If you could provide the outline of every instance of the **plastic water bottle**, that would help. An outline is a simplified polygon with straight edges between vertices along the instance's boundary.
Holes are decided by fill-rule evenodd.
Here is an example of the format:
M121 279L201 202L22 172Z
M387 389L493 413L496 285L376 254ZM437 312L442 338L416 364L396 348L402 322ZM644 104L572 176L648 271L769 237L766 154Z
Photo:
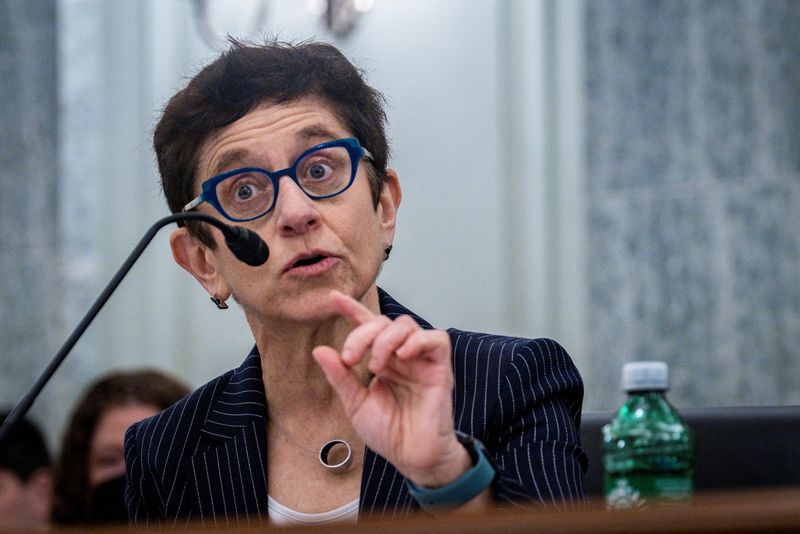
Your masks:
M690 499L693 489L693 465L694 443L691 431L665 397L668 384L668 368L665 362L632 362L624 365L622 373L622 385L629 397L611 422L603 427L603 456L605 500L609 508L640 508L652 503L669 504L685 502Z

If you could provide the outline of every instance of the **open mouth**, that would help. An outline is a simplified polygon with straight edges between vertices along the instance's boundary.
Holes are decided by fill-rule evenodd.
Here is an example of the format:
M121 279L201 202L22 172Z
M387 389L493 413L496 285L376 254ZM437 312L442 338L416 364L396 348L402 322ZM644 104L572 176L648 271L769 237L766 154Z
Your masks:
M301 259L295 262L292 266L292 268L302 267L312 265L318 263L327 257L323 255L317 255L310 257Z

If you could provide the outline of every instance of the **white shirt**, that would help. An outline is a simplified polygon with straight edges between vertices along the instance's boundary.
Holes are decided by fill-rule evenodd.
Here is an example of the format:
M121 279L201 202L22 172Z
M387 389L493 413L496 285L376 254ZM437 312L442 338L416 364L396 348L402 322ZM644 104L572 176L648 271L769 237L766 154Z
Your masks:
M353 501L333 510L319 513L302 513L289 508L279 503L270 496L268 496L268 516L270 521L275 525L294 525L313 524L337 522L356 523L358 518L359 498Z

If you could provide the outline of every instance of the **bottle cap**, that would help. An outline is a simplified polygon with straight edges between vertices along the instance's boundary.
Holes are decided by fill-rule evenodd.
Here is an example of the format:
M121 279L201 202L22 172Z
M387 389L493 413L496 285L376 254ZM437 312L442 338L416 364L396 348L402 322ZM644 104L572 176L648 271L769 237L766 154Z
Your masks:
M632 362L624 364L622 371L622 387L625 392L653 390L658 391L665 391L668 387L668 367L665 362L655 361L641 361L639 362Z

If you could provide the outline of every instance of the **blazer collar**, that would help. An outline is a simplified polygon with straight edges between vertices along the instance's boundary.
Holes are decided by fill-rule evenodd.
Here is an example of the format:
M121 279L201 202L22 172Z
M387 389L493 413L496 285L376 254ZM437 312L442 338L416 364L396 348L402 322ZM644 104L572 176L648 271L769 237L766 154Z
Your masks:
M229 374L229 378L222 391L215 395L204 424L201 430L203 436L213 441L223 441L231 438L238 434L243 427L255 425L265 428L266 404L259 351L254 346L244 362Z
M379 304L381 313L392 319L402 315L407 315L411 317L424 329L431 329L434 327L424 319L419 316L399 303L385 291L379 287L378 288Z
M201 430L201 439L193 455L186 460L185 469L189 494L194 495L192 517L216 522L216 517L243 519L247 517L255 517L262 521L267 519L268 488L267 483L266 408L259 353L254 348L240 367L227 373L216 384L220 385L212 392Z

